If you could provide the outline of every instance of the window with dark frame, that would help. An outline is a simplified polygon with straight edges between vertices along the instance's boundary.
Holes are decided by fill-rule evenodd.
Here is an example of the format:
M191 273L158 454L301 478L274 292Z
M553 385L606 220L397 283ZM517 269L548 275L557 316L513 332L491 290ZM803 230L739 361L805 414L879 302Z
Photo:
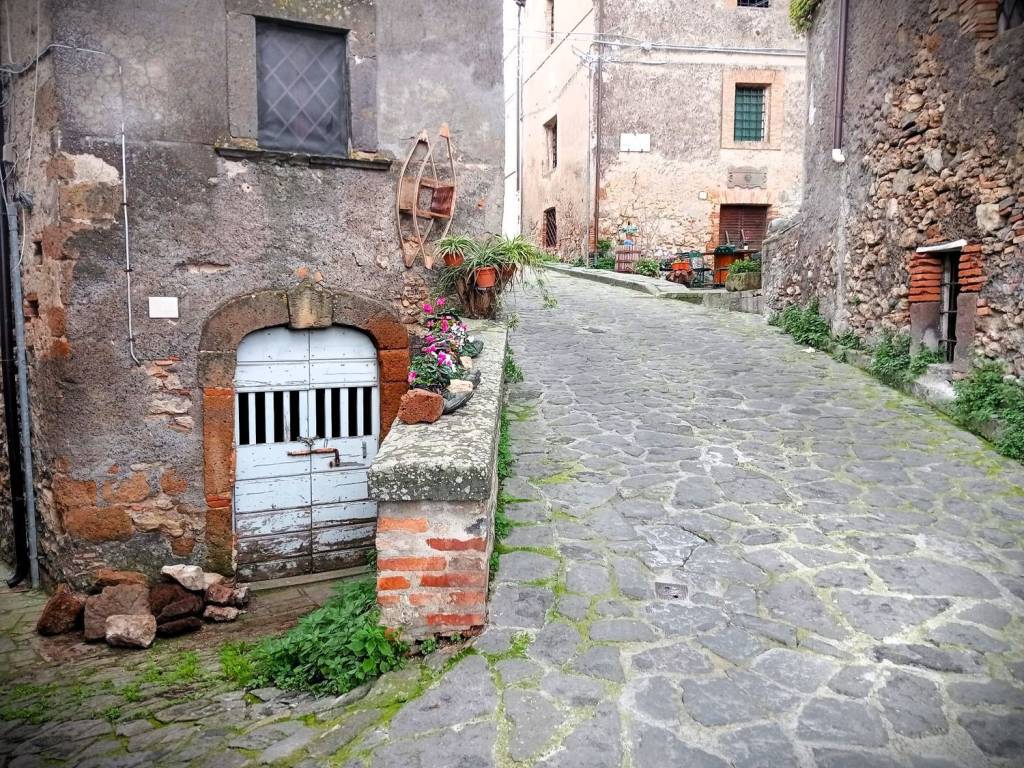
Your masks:
M1024 24L1024 0L1000 0L998 7L998 21L997 28L1000 33Z
M761 85L737 85L735 91L734 114L734 142L761 142L767 140L766 122L767 86Z
M557 128L558 122L556 116L544 124L547 155L547 171L554 170L558 164L558 137Z
M544 247L549 248L556 248L558 244L557 217L555 208L551 207L544 211L544 220L543 243Z
M257 18L256 27L258 125L258 141L261 148L325 155L348 156L351 119L345 32L298 26Z
M956 329L957 321L957 308L960 289L959 282L959 271L960 251L945 255L943 259L943 266L942 279L940 286L940 295L941 299L939 315L940 344L944 352L946 361L952 363L957 341Z
M763 8L770 8L770 0L737 0L737 7Z
M554 0L546 0L545 17L545 21L548 38L548 46L553 45L555 40L555 4Z

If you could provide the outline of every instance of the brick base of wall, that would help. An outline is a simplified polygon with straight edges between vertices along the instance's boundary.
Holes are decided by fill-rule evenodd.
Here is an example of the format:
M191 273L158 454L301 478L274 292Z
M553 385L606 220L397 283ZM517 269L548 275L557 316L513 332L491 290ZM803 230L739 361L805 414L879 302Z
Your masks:
M404 638L417 639L439 634L468 633L485 624L489 571L489 560L493 545L493 521L495 500L493 496L487 501L432 501L380 502L377 532L378 601L383 626L401 627Z

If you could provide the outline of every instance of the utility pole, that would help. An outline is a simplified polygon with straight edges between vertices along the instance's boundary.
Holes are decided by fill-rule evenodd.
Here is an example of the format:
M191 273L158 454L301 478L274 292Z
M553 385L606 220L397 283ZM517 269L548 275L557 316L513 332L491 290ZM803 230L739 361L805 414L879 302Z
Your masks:
M516 185L519 206L518 219L518 227L521 235L523 228L523 196L521 182L523 169L522 154L523 110L522 87L523 82L522 75L522 25L523 13L526 0L515 0L517 7L517 39L516 43L517 67L516 96Z

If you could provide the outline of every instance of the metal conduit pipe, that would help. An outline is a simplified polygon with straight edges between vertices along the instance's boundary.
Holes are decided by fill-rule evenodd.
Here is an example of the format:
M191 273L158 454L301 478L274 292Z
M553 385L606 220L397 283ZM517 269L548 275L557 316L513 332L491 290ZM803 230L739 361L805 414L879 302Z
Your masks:
M16 363L15 364L11 275L13 271L11 254L17 252L12 246L15 241L11 236L11 226L16 227L16 217L12 215L14 206L8 202L5 187L2 191L3 218L0 222L0 362L3 393L4 419L13 522L15 569L6 582L8 587L13 587L25 580L31 573L27 525L28 516L26 506L18 411Z
M124 121L121 125L121 160L122 182L122 205L126 283L126 298L128 345L130 357L137 367L142 365L136 354L133 318L132 285L132 272L129 233L127 189L126 154L126 138Z
M39 585L36 520L36 503L34 483L34 467L31 440L30 406L23 304L24 306L21 278L21 264L11 256L21 253L18 238L16 210L10 202L5 200L8 226L9 248L9 268L11 295L11 308L14 320L15 342L15 355L17 371L17 391L19 423L18 435L25 504L25 518L27 522L29 566L32 587L36 589ZM12 460L12 476L17 473Z
M845 107L846 65L847 34L849 7L849 0L840 0L839 23L836 58L835 103L834 118L832 159L838 163L845 163L845 156L843 149L843 123Z

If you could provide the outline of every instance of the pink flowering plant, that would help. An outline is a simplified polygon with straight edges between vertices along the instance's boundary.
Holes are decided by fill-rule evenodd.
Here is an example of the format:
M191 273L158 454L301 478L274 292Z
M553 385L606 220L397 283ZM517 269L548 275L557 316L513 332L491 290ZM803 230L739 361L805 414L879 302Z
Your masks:
M452 378L460 377L464 372L460 362L459 354L468 335L465 324L446 308L447 301L443 296L433 301L424 303L422 307L425 317L424 323L428 332L423 338L423 344L420 353L413 357L408 374L409 387L426 389L440 392L447 388Z
M439 297L423 304L424 322L428 332L424 339L427 345L435 345L440 348L455 356L456 360L468 351L466 347L471 346L472 338L465 323L448 307L445 297Z

